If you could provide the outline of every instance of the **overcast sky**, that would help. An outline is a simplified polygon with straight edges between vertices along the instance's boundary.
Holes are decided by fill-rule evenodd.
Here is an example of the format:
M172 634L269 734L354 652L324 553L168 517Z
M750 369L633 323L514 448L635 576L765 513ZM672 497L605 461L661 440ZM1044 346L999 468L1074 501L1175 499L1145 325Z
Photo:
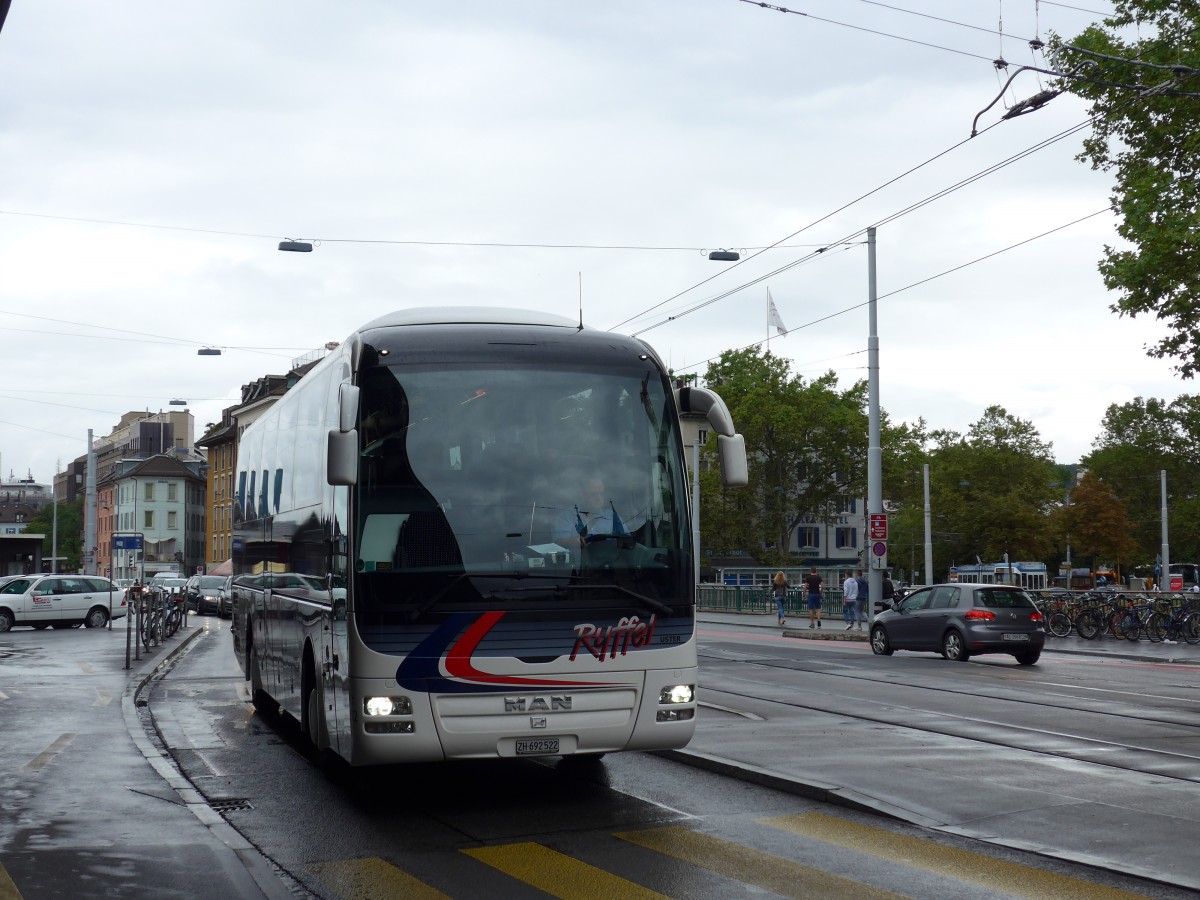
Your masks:
M1141 396L1171 399L1192 388L1143 350L1162 336L1158 322L1117 318L1095 267L1105 245L1118 241L1107 212L955 272L955 268L1106 209L1112 178L1075 161L1082 135L1068 136L897 219L892 216L1086 121L1083 104L1066 95L1029 115L1002 122L1003 102L972 124L1000 90L997 55L1017 65L1044 65L1027 40L1075 34L1110 7L1104 1L962 0L795 0L789 14L738 0L330 2L13 0L0 44L0 468L42 481L85 451L87 429L107 435L122 413L187 400L201 433L249 382L395 308L431 305L515 306L578 315L590 326L642 334L678 372L704 371L707 360L764 339L806 377L834 369L844 387L867 375L867 258L862 230L877 223L881 403L891 417L964 432L993 403L1034 424L1062 463L1088 453L1106 407ZM734 247L750 257L739 265L711 262L702 251ZM1009 104L1041 90L1037 74L1016 77ZM767 328L767 287L790 334L780 338ZM276 251L284 238L323 241L311 255ZM220 357L196 355L205 344L225 349Z

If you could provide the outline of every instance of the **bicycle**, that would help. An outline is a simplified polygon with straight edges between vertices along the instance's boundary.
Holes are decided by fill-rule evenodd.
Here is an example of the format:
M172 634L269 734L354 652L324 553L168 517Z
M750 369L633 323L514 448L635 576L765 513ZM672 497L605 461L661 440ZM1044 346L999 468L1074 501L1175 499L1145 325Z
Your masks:
M1145 622L1155 611L1155 605L1153 601L1144 601L1140 603L1131 600L1124 608L1118 607L1111 623L1111 631L1115 637L1133 641L1139 640Z
M1084 594L1079 599L1079 610L1074 617L1073 622L1077 634L1084 639L1093 640L1108 630L1115 610L1111 609L1105 600L1093 594Z
M1190 644L1200 643L1200 614L1194 601L1183 605L1168 613L1162 610L1155 610L1148 618L1145 624L1145 630L1150 641L1157 642L1175 642L1183 640Z
M163 598L164 611L163 624L164 632L167 637L173 637L181 626L183 619L183 614L178 594L170 593L164 593Z
M1079 610L1079 601L1073 597L1060 595L1043 599L1039 605L1047 633L1056 637L1065 637L1069 636L1074 626L1074 619Z
M156 592L142 600L141 611L141 632L140 636L144 647L148 650L161 644L164 639L164 613L162 597Z

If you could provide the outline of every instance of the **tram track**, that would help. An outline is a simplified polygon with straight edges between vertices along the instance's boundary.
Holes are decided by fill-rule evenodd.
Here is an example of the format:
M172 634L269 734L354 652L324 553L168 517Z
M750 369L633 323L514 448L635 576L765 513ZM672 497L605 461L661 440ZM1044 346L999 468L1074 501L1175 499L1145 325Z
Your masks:
M700 653L699 658L730 663L738 662L832 678L848 678L876 685L924 690L944 694L1095 714L1153 724L1191 728L1200 733L1200 695L1195 699L1183 697L1160 697L1154 698L1190 707L1174 711L1168 716L1160 709L1153 714L1131 701L1121 700L1118 707L1114 701L1065 693L1057 697L1041 695L1039 699L1002 693L981 680L970 688L959 686L933 685L914 679L881 681L857 669L841 668L831 672L828 665L809 665L793 660L756 654ZM1146 699L1148 695L1089 686L1056 684L1050 684L1069 690L1094 692L1099 691ZM1044 685L1048 683L1024 678L1019 682L1026 690L1031 684ZM1014 670L1014 675L1034 674L1026 670Z
M1192 784L1200 784L1200 756L1160 749L1129 741L1109 740L1067 729L1049 729L1020 724L1020 716L1004 717L937 712L898 700L853 696L827 691L813 692L814 701L795 696L772 696L757 679L751 689L702 685L703 695L727 706L750 703L752 711L770 720L769 706L822 714L921 733L971 741L988 746L1028 752L1076 764L1080 763ZM1200 738L1200 725L1175 719L1115 714L1106 710L1076 708L1018 698L910 683L880 682L858 673L825 671L780 660L773 666L770 660L757 659L749 664L793 671L807 675L844 679L916 690L924 690L1010 704L1069 710L1085 715L1128 718L1184 731L1182 737L1190 742ZM702 653L700 658L732 662L726 657Z

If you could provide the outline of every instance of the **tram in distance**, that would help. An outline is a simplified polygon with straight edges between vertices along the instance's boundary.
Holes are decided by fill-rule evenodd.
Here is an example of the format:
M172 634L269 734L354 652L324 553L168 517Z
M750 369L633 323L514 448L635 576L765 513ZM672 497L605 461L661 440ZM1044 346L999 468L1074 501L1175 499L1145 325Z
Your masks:
M297 720L307 741L356 765L534 755L597 756L609 751L683 747L694 733L696 708L695 557L680 413L697 414L716 433L722 476L727 486L747 483L746 449L720 396L705 388L674 387L657 353L638 339L588 328L558 316L520 310L461 308L398 310L360 328L308 372L243 434L239 445L234 518L233 643L257 704L278 707Z

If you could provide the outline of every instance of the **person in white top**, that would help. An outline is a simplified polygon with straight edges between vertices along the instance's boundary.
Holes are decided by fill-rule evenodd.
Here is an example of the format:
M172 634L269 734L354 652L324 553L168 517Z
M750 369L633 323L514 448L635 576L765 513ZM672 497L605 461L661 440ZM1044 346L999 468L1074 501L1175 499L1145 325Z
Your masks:
M847 631L852 629L857 619L858 584L852 572L848 573L843 585L843 615Z

